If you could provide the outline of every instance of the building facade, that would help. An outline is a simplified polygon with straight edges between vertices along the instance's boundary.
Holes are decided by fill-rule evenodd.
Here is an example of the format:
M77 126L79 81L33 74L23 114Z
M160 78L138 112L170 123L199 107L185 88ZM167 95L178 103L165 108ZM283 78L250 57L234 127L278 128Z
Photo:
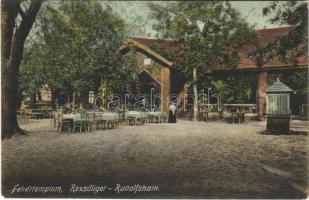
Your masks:
M167 59L154 50L150 48L152 43L157 43L163 46L166 50L171 52L175 50L179 44L177 41L169 40L137 38L132 38L120 47L119 51L124 54L128 52L130 48L135 48L138 52L137 57L140 70L140 76L148 76L160 86L160 92L163 98L163 111L167 111L168 101L172 94L179 97L180 102L183 102L183 94L187 94L188 90L188 82L181 73L176 70L173 61ZM279 73L288 71L303 70L308 70L308 55L300 56L296 65L289 63L282 63L276 57L270 60L262 66L257 66L253 59L251 59L249 55L258 48L262 48L271 42L276 40L291 30L291 27L282 27L278 28L257 30L258 41L256 45L247 45L238 50L238 53L240 57L240 61L236 67L223 67L219 66L213 70L203 72L207 75L211 76L216 74L249 73L254 73L257 77L257 84L256 92L257 96L256 101L257 112L259 120L264 120L266 112L266 94L267 82L269 73Z

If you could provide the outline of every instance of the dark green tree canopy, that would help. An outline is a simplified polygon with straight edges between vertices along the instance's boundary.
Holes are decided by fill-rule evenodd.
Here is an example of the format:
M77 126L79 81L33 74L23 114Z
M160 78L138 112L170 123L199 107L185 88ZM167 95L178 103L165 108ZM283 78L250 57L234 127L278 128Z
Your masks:
M42 10L39 16L36 30L32 39L28 40L27 47L25 51L25 58L22 65L19 78L21 83L20 89L28 93L32 93L40 89L43 84L47 84L52 91L64 91L82 93L86 93L90 90L97 90L101 79L106 80L112 89L119 90L126 88L126 83L131 81L136 77L137 69L136 65L131 60L129 55L123 56L117 53L119 47L125 39L125 25L121 19L113 14L110 9L105 7L100 1L62 1L58 4L48 3Z
M270 23L277 24L283 26L291 26L291 31L287 34L270 43L265 47L257 50L251 55L259 67L266 63L270 59L276 57L281 61L285 63L292 63L297 64L297 58L303 55L307 54L308 46L308 3L304 1L288 1L284 2L278 1L274 1L267 7L263 8L263 14L266 16L271 15Z
M152 16L157 19L158 23L154 25L154 29L158 31L164 38L172 38L178 40L181 45L176 54L174 62L183 70L188 73L194 68L202 71L206 70L210 70L223 65L230 67L236 66L239 60L237 49L250 42L255 38L255 33L252 27L249 26L245 19L241 17L240 13L236 10L227 2L214 2L199 1L189 2L182 1L178 2L172 2L165 5L149 3L149 6L152 11Z

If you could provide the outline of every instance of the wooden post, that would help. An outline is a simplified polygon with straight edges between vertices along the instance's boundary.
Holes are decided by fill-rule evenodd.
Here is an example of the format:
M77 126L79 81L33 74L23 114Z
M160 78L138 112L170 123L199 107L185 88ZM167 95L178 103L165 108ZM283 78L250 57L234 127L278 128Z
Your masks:
M183 105L185 102L185 98L184 94L185 96L188 92L188 84L186 81L183 86L183 88L181 92L179 93L178 97L180 104L181 106L182 104L181 108L185 107Z
M198 121L199 115L199 107L198 102L199 104L198 98L199 98L198 94L197 81L197 70L195 67L193 70L193 84L194 100L194 104L193 115L193 119L194 121Z
M136 91L137 95L140 95L141 93L141 83L139 78L136 82Z
M259 120L265 120L266 118L265 114L266 112L266 97L267 79L267 72L263 71L264 72L259 72L258 77L258 91L257 108L258 116Z
M171 75L170 68L168 67L163 66L162 71L162 82L161 86L162 104L162 111L164 112L168 112L168 106L170 91L171 86L170 88L171 81L170 79Z

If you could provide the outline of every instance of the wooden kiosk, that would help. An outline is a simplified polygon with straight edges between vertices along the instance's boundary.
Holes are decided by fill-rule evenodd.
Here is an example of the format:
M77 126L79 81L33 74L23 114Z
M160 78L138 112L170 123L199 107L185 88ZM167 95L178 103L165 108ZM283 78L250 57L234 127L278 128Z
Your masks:
M266 102L267 124L267 132L280 133L288 133L290 129L290 114L291 116L290 107L290 93L294 91L293 90L284 84L278 79L277 80L277 81L266 89Z

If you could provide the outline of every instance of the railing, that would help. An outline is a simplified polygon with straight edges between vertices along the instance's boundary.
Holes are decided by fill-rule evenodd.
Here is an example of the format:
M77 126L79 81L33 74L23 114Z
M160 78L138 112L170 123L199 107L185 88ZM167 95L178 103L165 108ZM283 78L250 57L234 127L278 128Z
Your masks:
M224 104L220 106L217 105L219 104L202 104L204 105L200 105L199 108L200 112L218 112L222 110L226 110L228 111L233 110L241 112L250 113L256 113L256 104ZM193 111L193 104L188 104L186 107L185 111ZM179 109L184 111L183 107Z
M199 113L198 117L200 121L212 121L226 118L224 116L225 113L229 113L232 115L235 113L242 113L242 119L243 117L245 121L246 120L256 119L256 105L254 104L223 104L221 108L216 104L205 104L202 106L200 106ZM178 110L177 114L177 118L179 118L187 120L193 120L193 105L189 105L186 110Z
M256 113L256 104L223 104L223 110L228 111L230 111L235 112L235 111L239 112L250 113Z
M33 120L48 119L50 119L51 116L50 115L52 111L55 111L52 109L19 109L21 110L16 110L17 118L18 123L21 125L32 123Z

